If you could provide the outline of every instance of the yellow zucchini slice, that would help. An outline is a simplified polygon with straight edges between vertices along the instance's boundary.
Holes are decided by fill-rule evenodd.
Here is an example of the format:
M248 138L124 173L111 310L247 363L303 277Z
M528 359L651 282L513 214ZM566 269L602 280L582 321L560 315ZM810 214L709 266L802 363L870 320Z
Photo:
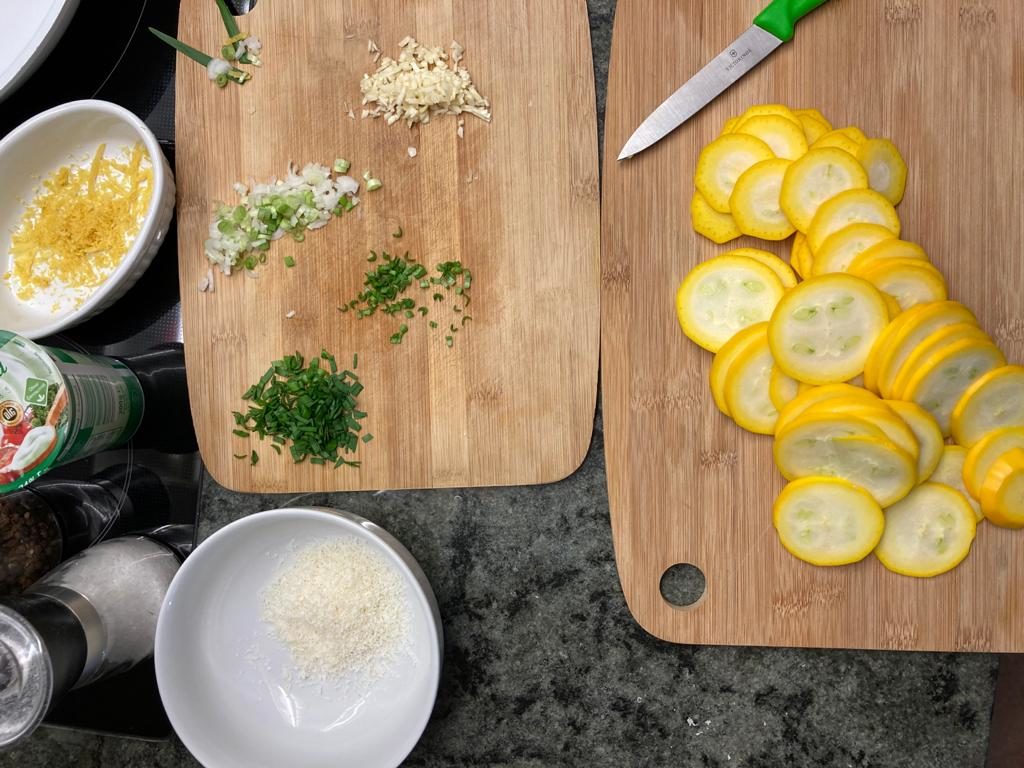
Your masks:
M728 119L721 129L719 136L723 136L734 132L741 119L740 115Z
M791 161L782 159L773 159L758 162L742 174L735 184L729 203L732 214L740 231L745 234L767 240L781 241L794 233L794 228L780 208L779 197L784 176Z
M678 289L676 301L677 315L684 334L703 348L716 352L739 330L768 319L785 290L775 273L763 264L745 257L721 256L699 264L688 274Z
M1007 427L1024 427L1024 366L1008 365L994 369L977 379L965 392L954 408L951 415L951 432L955 441L968 449L990 432Z
M741 352L753 344L757 343L759 337L766 340L767 322L761 322L741 330L725 343L715 355L711 367L709 377L709 384L715 404L721 412L727 416L731 416L725 397L726 380L731 366Z
M830 121L816 108L804 108L800 109L792 110L793 114L799 119L805 116L813 118L827 127L828 131L834 130Z
M745 122L754 117L767 116L777 116L782 117L799 126L799 120L796 114L788 107L782 104L763 104L750 106L740 117L740 124Z
M862 270L887 259L909 259L929 262L928 256L922 247L915 243L895 238L889 238L881 241L871 246L857 256L848 266L848 271L854 274L860 274Z
M877 366L875 386L872 386L871 371L866 369L866 383L868 387L878 392L888 399L896 399L892 392L892 382L908 358L926 338L943 327L959 323L977 323L975 316L963 305L953 300L916 306L898 316L892 323L894 327L891 333L886 333L870 354Z
M775 365L769 377L769 397L779 412L799 395L800 383L788 376Z
M829 147L841 149L856 157L858 153L860 145L849 136L841 130L832 130L817 139L810 147L810 149L827 148Z
M769 379L774 363L766 337L759 334L738 354L726 373L724 396L730 414L738 426L757 434L773 434L778 412L769 396Z
M1024 448L1024 427L1009 427L996 430L987 434L970 448L965 458L963 474L964 482L970 494L976 499L980 498L985 479L989 471L1000 456L1015 448Z
M892 379L890 394L894 399L903 399L902 394L913 377L918 374L937 352L942 352L951 344L962 339L972 339L981 342L992 341L983 330L973 323L960 323L940 328L921 341L906 359L904 364Z
M807 152L793 162L787 170L781 192L780 201L783 211L798 231L806 231L821 204L841 192L852 189L866 189L868 184L867 174L856 158L843 150L832 148L824 148Z
M903 311L920 304L944 301L948 298L948 288L944 277L931 263L915 259L898 259L889 259L870 265L859 271L849 270L854 274L864 277L881 291L894 297Z
M799 231L795 233L791 248L790 259L790 264L796 273L802 278L810 276L810 269L813 262L813 258L806 243L806 237Z
M868 140L868 138L864 132L859 127L853 125L838 129L838 130L846 135L860 146Z
M737 238L742 235L731 214L718 212L711 206L699 191L695 191L691 201L690 210L692 226L697 233L718 244L722 244Z
M797 277L793 270L788 264L775 254L765 250L749 247L732 249L723 255L745 256L768 266L778 276L784 287L788 289L797 286Z
M809 146L831 130L830 125L808 114L797 115L805 134Z
M776 362L783 371L793 378L811 384L826 384L846 381L860 374L874 342L889 321L888 310L879 292L868 282L851 275L831 274L806 280L787 293L778 303L769 321L768 338Z
M805 390L798 393L797 397L781 410L776 426L776 436L780 433L787 425L818 403L835 398L859 397L868 402L878 402L878 398L871 393L865 390L847 383L837 383L820 386L812 386Z
M774 154L769 146L755 137L744 134L731 133L719 138L705 146L698 159L695 172L695 186L711 207L721 213L730 213L729 200L737 181L743 173L756 163L774 158Z
M900 221L895 209L889 201L873 190L867 189L846 190L831 198L820 206L806 233L809 246L814 253L818 252L826 239L832 234L854 223L870 223L879 224L889 229L896 238L900 233Z
M860 561L874 550L881 538L885 525L885 520L880 506L866 491L841 479L825 477L806 477L788 484L776 499L773 510L773 522L783 547L799 559L818 566L838 566Z
M886 303L888 309L890 321L900 314L904 311L897 300L891 295L883 291L881 294Z
M1024 449L1016 448L1008 451L997 459L987 473L981 492L981 506L986 518L996 526L1018 529L1024 528Z
M938 351L930 358L922 363L922 368L908 383L905 391L899 398L914 401L934 416L945 436L949 436L951 429L951 411L964 392L975 380L988 371L1006 364L1005 356L992 342L975 339L962 339L951 344L947 349Z
M917 468L918 484L929 479L942 459L945 446L940 428L934 418L926 411L916 404L908 401L883 401L906 423L913 433L919 445L919 451Z
M916 483L916 463L911 456L887 439L867 434L845 435L838 433L840 423L858 422L877 430L865 421L851 417L838 417L804 416L791 423L775 440L774 453L777 466L783 476L790 480L802 477L821 476L842 478L866 490L883 507L896 503L910 492Z
M968 555L976 534L976 522L974 512L962 494L946 486L927 482L918 486L903 500L887 509L885 530L875 553L880 562L889 570L903 575L922 578L935 576L953 569Z
M940 461L931 475L928 479L929 482L942 484L961 492L970 504L978 522L984 519L981 506L970 494L964 482L963 473L967 450L958 445L944 445Z
M819 275L848 271L849 265L868 248L895 237L889 229L879 224L869 223L855 223L838 230L826 238L814 256L814 274Z
M863 419L879 428L888 439L909 454L917 463L920 453L920 447L914 434L907 424L883 401L879 400L872 402L856 397L846 397L827 400L813 405L805 411L805 416L818 415L848 415Z
M735 132L753 136L765 142L772 150L776 157L790 160L794 160L804 155L808 149L806 135L800 123L778 115L758 115L742 120Z
M870 181L870 187L884 196L894 205L898 205L903 198L907 179L907 166L897 147L887 139L876 138L867 140L860 145L857 155L858 159L866 170Z

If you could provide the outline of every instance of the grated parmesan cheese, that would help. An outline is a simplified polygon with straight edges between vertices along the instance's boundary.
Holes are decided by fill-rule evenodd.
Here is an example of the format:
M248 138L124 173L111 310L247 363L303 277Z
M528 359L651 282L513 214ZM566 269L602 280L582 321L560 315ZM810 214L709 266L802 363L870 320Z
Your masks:
M40 293L48 301L55 300L54 311L69 301L78 306L116 270L138 235L152 196L152 166L141 143L115 158L105 157L106 145L100 144L90 162L61 167L47 178L23 214L11 242L11 268L3 277L11 283L13 292L21 301L31 301Z
M408 126L429 122L432 116L471 114L487 122L491 119L490 104L478 91L465 67L459 65L464 53L462 46L453 41L451 60L442 47L429 48L421 45L412 37L407 37L399 43L400 53L397 61L387 56L380 59L377 71L373 75L365 74L361 82L363 105L376 105L362 111L363 117L384 117L388 125L404 119ZM371 40L370 49L379 58L380 52Z
M382 677L395 657L408 645L411 624L404 584L399 572L378 552L359 539L338 539L312 545L300 550L263 593L263 620L269 624L274 635L288 648L300 676L306 679L334 680L354 673L370 680Z

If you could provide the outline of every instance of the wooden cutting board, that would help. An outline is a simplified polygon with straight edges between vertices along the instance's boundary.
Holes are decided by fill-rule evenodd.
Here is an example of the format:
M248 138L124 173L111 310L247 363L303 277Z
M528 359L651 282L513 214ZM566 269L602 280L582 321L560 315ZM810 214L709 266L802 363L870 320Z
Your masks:
M711 356L683 338L674 315L674 290L692 266L731 247L760 244L748 238L718 247L693 233L688 214L695 160L701 147L716 136L726 119L755 103L782 102L798 107L818 107L838 125L855 123L872 135L891 136L910 163L908 194L899 209L906 238L920 242L949 279L953 297L969 305L1012 361L1024 362L1024 260L1019 253L1024 231L1024 8L1012 0L832 0L801 23L796 38L673 135L628 163L615 160L631 132L663 99L747 28L764 0L618 0L607 110L603 205L603 398L612 523L620 578L630 608L644 629L668 641L695 643L1018 652L1024 650L1024 535L982 524L970 557L952 573L924 581L890 574L872 557L855 566L827 569L804 565L781 549L771 525L771 505L783 482L772 465L771 440L743 432L715 410L707 385ZM679 562L695 565L705 573L704 597L684 609L663 600L658 586L665 571Z
M185 341L193 414L203 459L218 483L240 491L314 491L544 483L559 480L578 468L589 446L594 417L599 344L599 208L595 93L585 0L489 2L471 0L264 0L239 25L263 40L265 64L244 87L214 88L202 68L179 57L176 124L180 270ZM296 466L263 446L257 467L233 458L249 445L232 435L232 411L244 408L240 396L274 360L288 353L318 354L325 347L347 365L358 352L365 426L377 439L359 449L360 470ZM203 246L215 200L235 200L233 181L284 176L289 161L331 163L340 156L351 159L353 176L369 168L385 182L382 190L363 195L360 207L299 243L276 242L258 279L218 276L215 294L196 290L207 269ZM437 119L416 130L360 117L360 78L376 68L367 51L369 39L394 58L406 34L428 45L463 44L466 65L494 111L491 125L469 116L460 140L454 118ZM370 249L407 252L429 267L456 258L473 271L471 320L447 349L445 328L461 316L433 305L430 291L411 294L432 308L427 319L356 318L335 308L360 292ZM204 51L219 50L225 34L213 0L183 0L179 37ZM403 321L411 328L400 347L388 342ZM294 256L296 267L284 268L284 255Z

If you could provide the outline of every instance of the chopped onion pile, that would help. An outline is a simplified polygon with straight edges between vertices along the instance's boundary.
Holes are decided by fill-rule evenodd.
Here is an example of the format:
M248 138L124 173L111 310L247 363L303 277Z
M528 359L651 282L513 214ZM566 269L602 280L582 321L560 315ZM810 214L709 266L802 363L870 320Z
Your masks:
M332 177L331 169L316 163L307 164L298 174L290 162L287 178L280 180L274 179L268 184L254 184L251 189L238 182L233 186L241 197L240 204L234 206L220 204L210 225L209 236L204 245L206 257L227 275L239 264L249 271L265 261L271 242L287 234L297 241L305 240L305 231L317 229L326 225L333 216L353 209L358 203L359 181L344 175Z
M433 115L457 115L468 113L488 122L491 118L489 102L478 91L465 67L459 65L464 49L453 41L451 60L442 47L427 48L411 37L407 37L399 43L401 51L397 61L388 57L381 58L376 72L372 75L365 74L361 82L364 105L376 104L371 108L363 108L362 117L384 117L389 126L402 119L410 126L419 123L428 123Z

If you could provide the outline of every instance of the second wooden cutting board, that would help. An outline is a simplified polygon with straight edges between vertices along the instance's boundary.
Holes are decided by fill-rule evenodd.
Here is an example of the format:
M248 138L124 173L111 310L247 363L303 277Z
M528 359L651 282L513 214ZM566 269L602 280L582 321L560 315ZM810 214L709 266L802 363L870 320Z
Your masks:
M218 482L242 491L336 490L541 483L561 479L579 466L589 446L596 398L599 308L599 225L595 98L586 7L584 1L483 3L466 0L274 0L260 3L239 25L263 41L265 64L244 87L215 88L201 68L179 56L176 115L180 269L187 362L194 417L204 460ZM232 411L244 408L240 396L274 360L295 351L316 356L323 347L347 364L358 353L366 429L377 439L359 449L360 470L294 465L262 444L233 437ZM196 287L208 269L202 249L215 200L233 201L232 182L283 176L289 161L330 163L339 155L352 160L354 176L369 168L385 182L382 190L362 195L360 207L299 243L276 242L258 279L218 276L215 293L199 293ZM360 118L360 76L376 68L367 51L369 39L393 57L406 34L428 45L463 44L472 78L493 106L491 125L467 116L464 139L457 138L455 118L438 119L416 130ZM398 320L377 316L359 321L335 308L360 291L370 249L409 253L431 269L441 261L459 260L474 273L472 318L447 349L444 328L460 316L436 311L431 315L442 327L431 331L427 319ZM219 50L225 34L213 0L183 0L178 37L203 50ZM232 457L252 447L261 453L258 467ZM411 329L399 347L388 343L401 321ZM282 265L285 254L297 261L291 270Z
M968 560L952 572L933 579L912 579L887 572L872 556L855 566L816 569L793 558L780 546L772 526L770 507L783 481L773 466L770 439L743 432L716 410L707 387L710 356L682 337L673 307L676 286L693 266L732 247L764 244L747 238L719 247L693 233L688 216L694 165L701 147L716 136L727 118L757 103L820 108L837 126L856 124L872 135L891 137L911 166L907 195L899 209L906 238L921 243L950 282L952 296L971 307L1011 361L1024 362L1024 263L1017 252L1024 237L1024 190L1018 177L1024 161L1024 12L1014 0L832 0L800 23L796 37L682 128L630 162L617 163L618 151L638 124L668 95L747 28L765 0L619 0L615 23L606 128L603 222L603 395L612 523L620 578L632 613L649 632L674 642L971 651L1024 651L1024 534L982 524ZM706 576L706 591L696 603L684 609L667 603L659 590L664 573L681 562L696 565Z

